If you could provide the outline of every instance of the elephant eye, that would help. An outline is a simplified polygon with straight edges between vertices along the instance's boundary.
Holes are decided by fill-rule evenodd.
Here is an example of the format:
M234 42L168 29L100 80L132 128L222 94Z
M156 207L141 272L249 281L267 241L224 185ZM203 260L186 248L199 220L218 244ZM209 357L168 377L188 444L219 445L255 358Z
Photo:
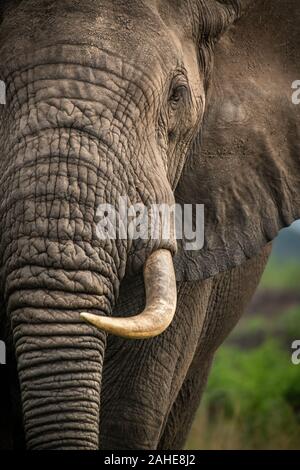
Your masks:
M173 110L176 110L179 105L185 100L188 94L188 89L187 84L183 83L179 83L172 87L171 92L170 90L169 98L168 100L170 105Z
M171 94L169 97L169 102L172 107L176 108L181 101L183 100L185 95L187 91L187 89L185 85L180 85L178 86L172 90Z

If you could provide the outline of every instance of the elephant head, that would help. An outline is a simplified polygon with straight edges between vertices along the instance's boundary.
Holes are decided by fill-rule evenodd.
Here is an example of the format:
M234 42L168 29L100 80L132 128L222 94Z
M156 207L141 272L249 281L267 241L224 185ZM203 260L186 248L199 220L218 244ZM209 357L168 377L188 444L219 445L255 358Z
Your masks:
M99 420L101 377L107 332L130 338L144 338L161 333L171 322L176 306L176 285L172 258L173 254L177 280L201 280L238 265L255 254L285 226L300 216L299 109L292 102L292 84L299 76L300 37L297 29L300 18L297 0L290 0L284 7L279 0L158 0L88 0L81 2L70 0L7 0L2 2L0 33L0 78L6 85L6 105L1 107L0 239L1 284L7 324L11 328L17 359L27 446L32 449L97 449L99 445ZM128 239L100 239L97 233L97 208L104 203L117 207L120 196L132 204L205 204L205 245L201 251L187 252L172 232L168 239L161 237L135 241ZM147 303L143 314L128 318L113 317L121 283L143 268Z

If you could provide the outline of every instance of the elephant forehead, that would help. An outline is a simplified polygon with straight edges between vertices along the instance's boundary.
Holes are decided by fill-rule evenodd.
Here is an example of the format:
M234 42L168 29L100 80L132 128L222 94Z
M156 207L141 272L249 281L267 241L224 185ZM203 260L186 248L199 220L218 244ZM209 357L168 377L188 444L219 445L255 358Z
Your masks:
M155 0L132 0L128 1L114 0L89 0L82 2L71 0L65 0L61 2L50 0L28 0L20 6L7 12L0 34L1 56L6 58L11 52L12 48L17 54L23 54L33 50L55 44L78 44L92 46L109 51L121 57L128 63L134 63L149 70L155 68L167 69L177 66L183 56L179 42L175 40L173 28L163 20Z

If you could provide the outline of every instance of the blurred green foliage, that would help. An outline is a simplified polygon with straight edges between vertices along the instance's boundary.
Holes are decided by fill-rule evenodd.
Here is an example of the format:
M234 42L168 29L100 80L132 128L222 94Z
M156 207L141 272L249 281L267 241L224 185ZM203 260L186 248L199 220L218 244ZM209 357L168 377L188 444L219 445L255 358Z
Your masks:
M284 289L290 291L294 291L299 292L300 282L300 264L299 260L292 261L287 263L280 262L277 258L271 258L271 259L261 281L261 289Z
M239 325L216 355L207 387L187 444L187 449L300 449L300 366L293 365L291 361L291 344L296 339L300 339L300 305L294 304L272 309L267 314L264 310L245 315ZM272 258L263 277L260 289L272 297L272 292L276 293L276 300L280 292L299 292L300 278L300 266L293 262L280 265Z
M216 359L202 406L205 407L211 430L221 420L234 423L237 435L234 440L239 442L238 448L247 449L292 448L299 448L300 428L300 389L299 370L291 364L290 357L282 351L277 342L272 340L251 351L236 351L236 348L227 346L222 349ZM216 445L222 447L222 443L216 441Z
M287 308L285 312L279 312L278 314L267 317L262 314L257 314L249 316L245 316L241 321L237 328L233 331L227 343L231 344L238 345L242 348L246 348L248 349L257 346L259 346L268 339L276 338L279 345L283 350L288 350L294 339L300 339L300 306L295 306L293 307Z
M260 347L250 350L240 350L236 347L227 345L221 348L216 358L204 397L191 433L187 448L192 449L300 449L300 369L291 363L291 355L289 351L283 351L279 341L267 339Z

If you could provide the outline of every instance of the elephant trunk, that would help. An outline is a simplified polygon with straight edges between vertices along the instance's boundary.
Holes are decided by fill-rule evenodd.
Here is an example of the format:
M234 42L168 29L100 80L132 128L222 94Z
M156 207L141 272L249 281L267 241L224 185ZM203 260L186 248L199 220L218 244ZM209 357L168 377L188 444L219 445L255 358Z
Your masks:
M16 69L17 57L4 68L7 90L7 105L0 113L2 127L0 171L0 277L5 298L7 315L11 321L19 371L27 446L34 449L83 448L98 448L100 389L105 341L105 333L84 322L81 313L111 316L120 283L128 267L139 270L150 253L161 248L174 251L175 241L147 240L140 245L129 240L101 238L98 232L98 208L103 205L116 206L120 197L126 197L131 204L141 203L145 204L173 202L173 196L165 178L159 171L149 172L154 166L151 160L159 159L153 150L145 159L141 152L133 159L134 147L141 148L142 133L136 125L141 99L128 105L128 84L116 68L115 55L111 58L106 52L87 54L85 48L57 45L48 49L48 55L42 49L21 59ZM174 297L171 309L167 309L163 298L165 290L158 288L159 296L149 292L150 305L156 303L168 313L164 326L170 322L175 308ZM146 179L145 174L151 174L151 183ZM176 285L172 272L171 285Z
M92 159L101 154L105 166L106 153L104 146L99 145L98 153L91 155L95 150L94 139L77 130L51 127L47 130L34 129L32 133L7 150L7 164L1 175L2 204L0 217L5 223L1 231L1 279L5 296L7 317L11 323L18 368L26 443L28 449L98 449L101 382L106 335L85 323L80 317L80 313L85 311L99 315L110 315L118 292L119 284L125 269L127 257L125 244L97 239L95 215L97 205L105 201L107 182L105 175L98 181Z
M100 393L105 335L100 333L96 334L87 327L77 324L76 319L71 322L70 313L65 315L65 322L61 312L23 309L14 313L13 327L23 405L23 415L27 448L34 450L60 449L93 450L98 449ZM52 320L60 313L60 322ZM35 321L31 320L34 314Z
M7 221L6 230L2 235L3 261L2 273L7 307L7 315L11 322L18 367L27 449L98 449L101 381L106 334L86 324L80 316L81 311L110 316L126 260L126 251L112 242L107 245L96 237L93 202L97 185L90 186L89 177L94 182L93 171L83 161L80 165L75 152L72 161L66 163L65 152L73 152L67 145L60 149L58 158L48 149L44 134L31 137L31 145L27 144L25 150L20 150L14 162L23 159L23 164L11 172L10 181L11 189L2 208ZM61 143L66 131L72 143L81 138L75 131L53 130ZM25 154L33 144L36 150L29 154L27 163ZM123 262L118 262L121 252Z

